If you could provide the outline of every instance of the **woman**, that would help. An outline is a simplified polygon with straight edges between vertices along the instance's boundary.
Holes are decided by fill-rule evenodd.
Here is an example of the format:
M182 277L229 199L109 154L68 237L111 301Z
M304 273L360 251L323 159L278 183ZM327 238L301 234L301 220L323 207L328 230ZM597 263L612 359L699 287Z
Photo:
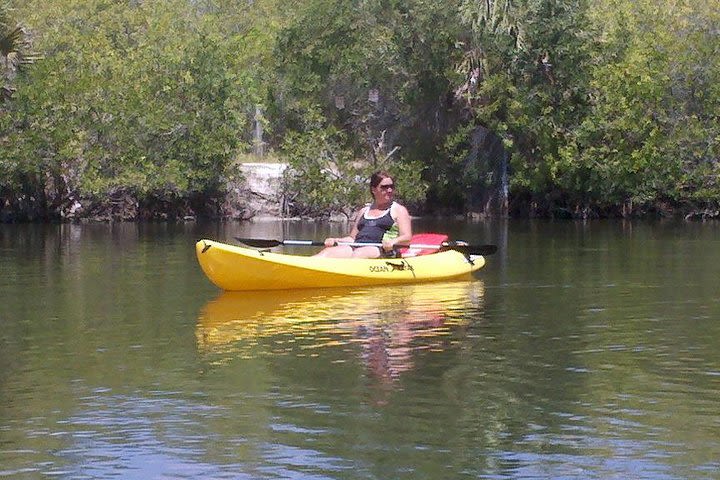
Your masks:
M356 215L356 219L349 235L341 238L328 238L324 241L326 248L317 254L317 256L337 258L376 258L392 253L396 245L408 244L412 236L410 216L406 208L394 201L394 180L387 172L381 171L372 174L370 181L370 191L373 197L373 202L360 210ZM336 245L339 243L382 243L382 248L375 246L360 246Z

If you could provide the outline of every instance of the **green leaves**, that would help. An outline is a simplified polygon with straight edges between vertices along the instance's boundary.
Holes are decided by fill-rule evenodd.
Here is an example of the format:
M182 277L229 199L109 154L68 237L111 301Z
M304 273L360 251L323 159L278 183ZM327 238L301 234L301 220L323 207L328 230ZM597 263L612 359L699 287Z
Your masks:
M11 12L10 8L3 3L0 6L0 102L9 101L14 91L12 81L19 71L31 65L36 61L40 59L40 56L33 52L31 43L28 38L25 28L20 25L15 23L10 14Z
M500 135L512 155L512 193L552 211L553 207L593 209L597 212L620 211L620 207L631 203L635 209L652 209L670 203L677 207L701 199L695 192L702 190L702 201L716 205L720 199L717 189L718 62L714 59L719 44L716 31L719 3L715 0L706 4L685 0L668 5L648 0L631 0L559 2L551 0L524 0L517 2L463 2L460 11L465 24L471 28L472 38L465 45L465 61L459 65L467 73L475 69L479 83L465 93L473 109L472 120Z
M446 54L453 44L454 34L445 29L453 25L453 2L388 2L373 0L353 4L338 0L311 0L298 6L279 33L276 52L278 81L273 93L276 127L285 133L283 150L298 173L294 185L303 185L298 194L296 206L304 205L313 212L346 211L368 200L366 180L372 171L384 166L404 177L402 191L410 201L420 200L426 188L420 176L425 169L421 162L430 160L434 152L433 142L441 138L437 128L437 112L446 110L443 100L451 85L444 75L453 61ZM330 163L316 169L309 168L308 162ZM317 185L309 176L319 174L321 179ZM357 182L363 182L360 187L346 187ZM333 176L343 177L336 186ZM305 145L316 148L314 152L305 149Z
M598 201L619 204L631 201L636 207L649 208L668 200L677 205L698 200L717 203L720 199L717 181L718 158L713 139L717 137L718 96L712 96L720 73L712 50L719 44L712 26L718 22L717 1L707 5L694 2L678 2L673 8L648 1L625 2L617 0L612 5L596 4L591 12L604 42L595 49L593 67L588 70L594 101L591 112L574 131L564 160L569 163L571 154L575 169L585 171L587 179L579 188L592 187L599 194Z
M278 0L191 2L116 2L101 0L34 0L0 10L0 50L4 101L0 105L0 197L16 201L21 195L44 203L50 215L60 215L70 202L125 190L141 200L221 196L237 155L250 149L252 137L251 121L258 105L264 110L264 139L269 149L280 149L292 166L288 180L298 213L346 211L367 199L366 178L373 169L388 168L397 175L404 201L422 203L427 193L443 205L466 210L504 188L504 173L509 172L510 193L519 212L529 203L547 215L555 209L613 214L626 204L645 211L663 204L690 209L719 204L720 70L717 57L720 3L679 0L668 5L651 0L515 0L385 1L308 0L289 4Z
M41 172L53 181L51 189L38 177L36 188L50 192L49 204L63 205L70 198L102 197L118 190L131 191L140 201L169 192L180 198L201 193L211 198L224 188L223 177L240 144L237 132L244 127L245 92L252 90L247 78L236 74L237 56L234 45L216 34L212 23L203 21L186 2L177 1L131 5L94 1L79 5L63 0L55 0L55 8L66 13L66 22L43 30L40 43L49 54L23 80L22 89L12 107L15 120L9 139L13 147L12 157L23 160L16 168L20 172Z
M348 217L361 205L371 200L368 179L374 171L382 169L390 172L399 186L398 198L407 202L417 202L423 199L427 188L420 178L421 167L417 162L395 161L389 156L375 162L365 159L355 157L348 146L347 137L342 131L330 125L316 107L304 111L302 117L302 130L289 133L283 146L283 153L290 167L285 171L286 191L293 195L290 199L291 214L298 215L325 216L335 213L341 213Z

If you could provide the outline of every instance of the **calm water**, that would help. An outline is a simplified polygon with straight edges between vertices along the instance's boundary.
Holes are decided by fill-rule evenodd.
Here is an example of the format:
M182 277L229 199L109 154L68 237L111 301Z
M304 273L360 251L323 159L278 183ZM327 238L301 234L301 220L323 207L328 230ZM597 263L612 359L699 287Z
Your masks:
M0 231L0 478L446 479L463 478L673 479L720 477L720 224L565 223L525 222L496 223L418 222L415 229L451 231L456 238L501 246L475 281L414 286L223 295L205 279L195 261L193 245L201 237L226 240L236 235L272 238L321 238L338 228L320 224L1 226Z

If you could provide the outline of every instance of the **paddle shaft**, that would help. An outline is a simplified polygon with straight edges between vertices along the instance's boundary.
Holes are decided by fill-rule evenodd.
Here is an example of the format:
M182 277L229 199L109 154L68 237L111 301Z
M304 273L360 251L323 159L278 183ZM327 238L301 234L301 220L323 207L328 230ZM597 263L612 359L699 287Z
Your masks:
M394 249L405 248L428 249L437 249L450 246L450 242L444 242L441 244L421 244L399 245L395 246ZM300 240L284 240L281 245L323 246L325 246L324 242ZM335 242L332 246L344 246L357 247L370 246L383 248L383 243L369 243L347 242ZM459 244L460 247L465 245Z
M489 255L494 253L498 250L496 245L469 245L462 242L443 242L440 244L421 244L399 245L395 246L395 249L405 248L418 249L445 249L443 248L455 249L473 255ZM282 245L291 246L325 246L324 242L308 240L288 240L256 239L244 238L236 237L237 240L248 245L259 248L270 248ZM336 242L334 246L346 246L355 247L372 246L382 248L383 243Z

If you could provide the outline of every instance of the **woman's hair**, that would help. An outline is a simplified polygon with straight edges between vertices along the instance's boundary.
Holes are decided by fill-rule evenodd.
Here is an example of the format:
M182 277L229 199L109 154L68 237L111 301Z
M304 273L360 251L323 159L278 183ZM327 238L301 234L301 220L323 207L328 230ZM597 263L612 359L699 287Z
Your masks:
M388 178L395 180L393 178L388 172L384 171L377 171L372 174L370 178L370 188L374 188L378 186L383 179Z

